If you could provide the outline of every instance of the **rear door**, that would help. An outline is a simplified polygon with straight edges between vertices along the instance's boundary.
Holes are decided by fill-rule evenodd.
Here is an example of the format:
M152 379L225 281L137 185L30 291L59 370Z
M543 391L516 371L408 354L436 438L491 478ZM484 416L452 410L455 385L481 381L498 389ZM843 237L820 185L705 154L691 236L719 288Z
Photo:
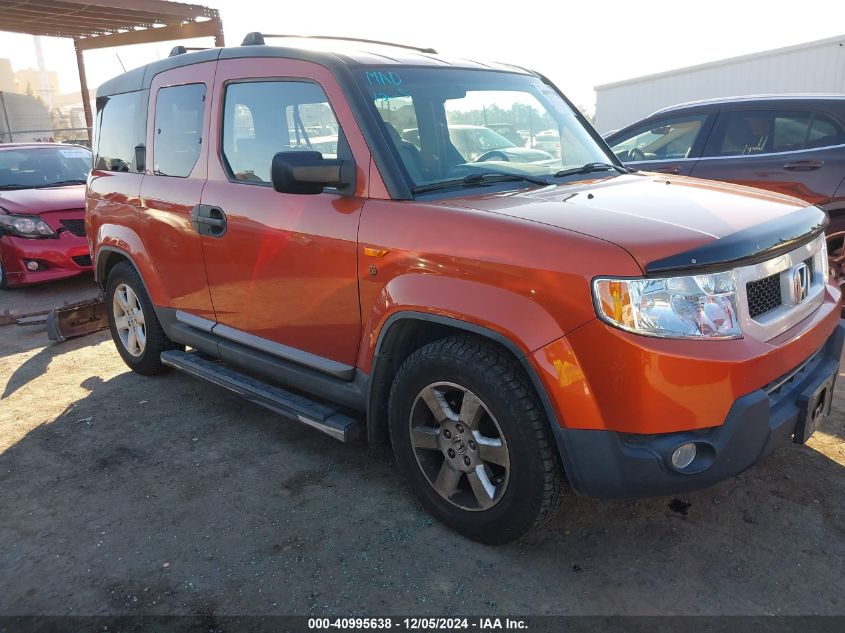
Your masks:
M794 196L813 204L823 204L832 198L845 173L845 125L832 114L813 109L781 108L757 108L731 110L720 113L702 157L694 167L692 174L697 177L726 181L765 189Z
M146 173L141 188L141 232L147 254L160 276L175 309L212 320L214 314L205 274L201 240L191 226L191 212L200 200L207 173L207 140L210 117L207 98L211 92L216 62L207 62L167 71L156 76L151 84L146 147Z
M662 118L657 118L612 136L609 145L619 159L628 166L641 170L684 175L690 175L702 150L712 123L712 117L705 112L683 115L668 115Z
M223 59L219 62L214 89L213 119L216 133L209 163L208 182L202 194L202 207L225 221L225 231L206 231L203 240L207 276L218 322L213 332L275 356L341 377L352 378L361 332L357 274L357 229L365 191L370 155L337 82L326 68L308 62L278 58ZM331 190L315 195L278 194L270 183L270 166L274 153L310 150L320 151L326 159L336 156L356 163L357 187L352 196Z

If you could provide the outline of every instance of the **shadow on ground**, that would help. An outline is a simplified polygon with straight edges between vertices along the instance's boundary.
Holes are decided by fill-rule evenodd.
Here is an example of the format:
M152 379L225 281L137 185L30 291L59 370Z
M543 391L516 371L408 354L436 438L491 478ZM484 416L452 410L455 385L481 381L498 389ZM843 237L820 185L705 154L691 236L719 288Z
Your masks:
M17 316L30 313L49 310L63 305L97 297L100 291L98 286L94 283L92 275L86 274L75 278L9 290L0 292L0 315L7 313ZM50 343L44 326L29 326L23 327L11 324L4 326L0 326L0 330L8 347L7 353L19 353L42 347Z
M72 339L58 343L50 343L28 358L13 370L0 397L0 401L9 397L19 389L42 375L56 358L76 351L83 347L101 342L101 336L86 336ZM23 337L33 337L31 349L35 349L44 343L47 338L47 332L42 328L27 328ZM19 343L22 337L17 337Z
M495 549L472 543L433 522L419 507L397 475L389 450L344 445L241 401L213 387L174 373L148 379L127 372L109 380L85 379L90 394L50 423L39 426L0 456L0 614L325 614L766 613L845 613L840 581L845 573L845 468L807 447L787 446L742 476L695 495L606 504L569 495L548 533L529 542ZM53 351L45 353L26 370L36 372Z

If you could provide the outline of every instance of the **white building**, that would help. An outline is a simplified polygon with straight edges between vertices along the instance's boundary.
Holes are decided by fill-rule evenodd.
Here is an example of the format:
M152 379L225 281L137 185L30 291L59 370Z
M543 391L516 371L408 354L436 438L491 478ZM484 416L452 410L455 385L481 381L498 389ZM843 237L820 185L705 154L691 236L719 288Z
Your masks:
M837 37L698 65L597 86L595 126L602 133L621 128L665 107L694 100L743 95L797 93L845 93L845 35Z

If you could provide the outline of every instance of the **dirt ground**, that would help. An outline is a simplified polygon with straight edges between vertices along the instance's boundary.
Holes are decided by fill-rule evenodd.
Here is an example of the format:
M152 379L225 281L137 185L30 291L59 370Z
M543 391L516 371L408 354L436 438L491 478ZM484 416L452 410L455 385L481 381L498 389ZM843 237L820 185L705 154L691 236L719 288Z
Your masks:
M145 379L126 370L107 333L50 345L43 329L0 326L0 614L247 614L356 615L445 614L845 614L845 395L841 379L833 415L807 446L786 445L750 471L708 490L688 495L626 502L598 502L568 494L550 532L532 542L496 548L471 543L428 518L399 478L388 450L340 444L308 428L284 420L212 386L176 373ZM90 279L0 294L0 309L22 312L96 294Z

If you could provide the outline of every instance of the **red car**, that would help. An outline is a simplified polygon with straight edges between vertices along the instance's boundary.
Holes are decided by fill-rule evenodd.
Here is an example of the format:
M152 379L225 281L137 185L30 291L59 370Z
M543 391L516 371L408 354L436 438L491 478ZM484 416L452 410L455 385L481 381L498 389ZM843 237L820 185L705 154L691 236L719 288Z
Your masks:
M39 143L35 144L0 144L0 289L4 289L72 277L91 270L91 260L85 234L84 220L85 182L92 163L91 152L84 147L60 144Z

